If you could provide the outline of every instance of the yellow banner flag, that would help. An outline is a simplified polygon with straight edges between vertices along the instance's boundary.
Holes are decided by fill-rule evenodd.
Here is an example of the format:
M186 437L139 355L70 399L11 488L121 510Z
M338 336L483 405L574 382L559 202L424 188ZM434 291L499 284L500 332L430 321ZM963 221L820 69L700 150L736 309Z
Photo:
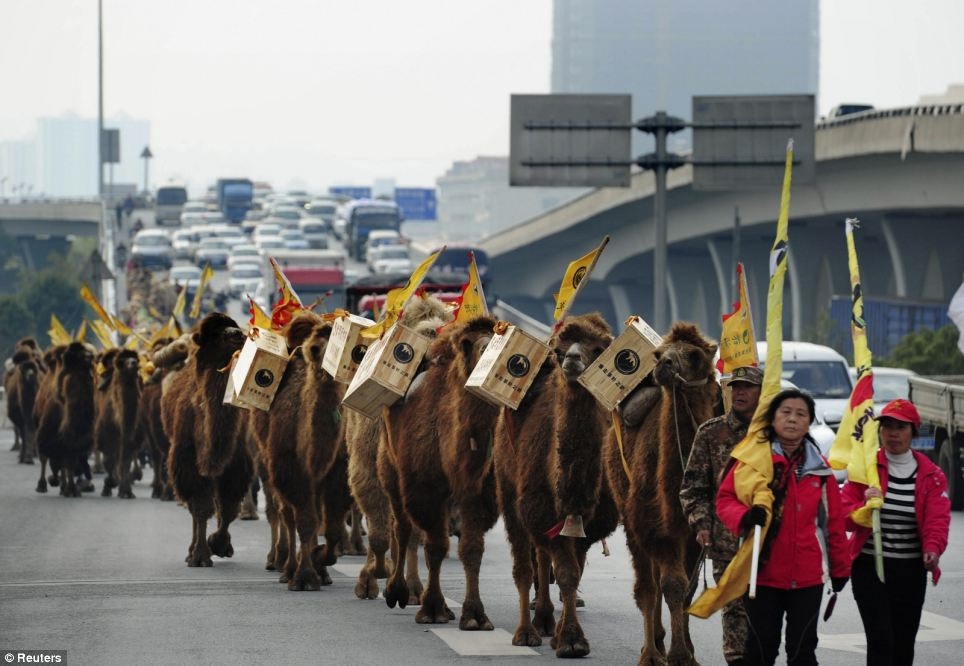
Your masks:
M53 345L69 345L72 341L71 336L55 314L51 313L50 324L50 328L47 332Z
M453 323L468 321L488 314L487 305L475 258L474 252L469 251L469 278L467 283L463 286L461 295L459 299L455 316Z
M206 264L202 272L198 287L193 299L191 308L188 316L193 319L197 319L200 315L200 311L204 289L213 277L214 272L210 264Z
M732 313L722 315L722 330L719 347L720 356L717 366L719 371L723 374L730 374L736 367L758 365L758 357L745 275L742 263L738 263L736 268L739 294Z
M767 525L761 529L761 540L769 527L773 495L769 486L773 473L770 442L763 436L766 412L773 399L781 389L783 325L783 292L787 262L789 209L793 154L793 139L788 143L777 231L769 261L770 275L767 303L767 319L766 328L767 354L759 403L744 438L734 449L731 455L737 462L734 471L734 483L737 496L746 506L761 505L767 509ZM753 539L746 539L724 572L716 588L707 588L688 610L690 614L705 619L745 593L749 585L753 543Z
M441 253L446 249L444 245L439 250L429 255L412 273L404 286L389 291L386 298L382 320L371 327L362 330L361 335L366 338L378 338L393 326L400 316L404 306L423 281L425 276Z
M134 333L132 329L117 316L111 316L113 327L118 333L125 336L129 336Z
M304 306L277 262L273 257L269 257L269 261L273 269L275 278L279 286L279 301L273 305L271 316L272 329L279 330L290 322L295 312L304 309Z
M271 317L268 316L249 294L248 299L250 304L249 308L249 312L251 315L249 322L252 326L267 330L272 330L272 322Z
M80 288L80 296L95 312L101 320L105 322L110 328L114 327L113 319L106 311L86 283Z
M112 330L103 321L96 321L90 322L90 327L96 337L104 349L110 349L116 346L110 334Z
M187 285L185 284L179 293L172 311L173 316L177 318L182 316L186 307L187 297Z
M74 341L84 342L86 338L87 328L87 321L83 319L74 337Z
M847 469L849 480L880 489L880 482L877 468L878 436L878 423L874 417L874 394L872 364L872 356L867 340L866 323L863 317L863 297L853 232L859 223L853 219L846 219L845 228L852 293L851 331L854 350L854 363L857 373L857 379L829 454L829 462L834 469ZM880 509L883 504L882 498L871 498L866 504L851 515L854 521L866 527L872 527L872 509Z
M172 315L165 324L157 330L148 342L147 348L152 348L157 342L166 338L173 338L177 337L176 324L175 318Z
M554 320L558 322L566 315L575 297L578 293L584 281L588 282L589 277L599 257L609 241L609 236L606 236L600 246L582 257L570 263L561 284L559 291L556 295L556 301L554 313Z

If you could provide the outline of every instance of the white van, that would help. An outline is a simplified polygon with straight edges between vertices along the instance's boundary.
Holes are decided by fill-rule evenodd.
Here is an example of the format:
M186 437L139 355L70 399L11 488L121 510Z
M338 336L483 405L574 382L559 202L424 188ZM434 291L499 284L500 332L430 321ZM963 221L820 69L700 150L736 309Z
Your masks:
M806 342L784 341L782 345L782 377L812 395L815 401L819 418L836 431L842 419L849 398L853 388L853 382L849 373L849 365L845 357L829 347ZM757 346L761 369L765 366L767 346L767 342L758 342Z

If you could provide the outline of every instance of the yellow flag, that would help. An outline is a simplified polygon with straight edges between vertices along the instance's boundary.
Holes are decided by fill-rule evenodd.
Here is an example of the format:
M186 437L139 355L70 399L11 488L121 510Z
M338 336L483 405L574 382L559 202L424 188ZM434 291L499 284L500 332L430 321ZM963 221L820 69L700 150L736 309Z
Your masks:
M728 374L738 367L758 364L758 358L745 276L742 263L737 263L737 273L739 294L738 302L734 304L734 312L722 315L722 330L719 347L720 354L718 368L722 374Z
M86 338L87 328L87 321L83 319L74 337L74 341L84 342Z
M111 330L103 321L96 321L90 322L90 327L94 333L95 336L105 350L115 347L116 345L110 335Z
M176 330L176 320L172 315L165 324L160 328L157 331L148 342L148 348L152 348L154 344L160 340L167 338L172 338L177 337Z
M467 283L463 286L461 295L459 299L456 314L453 323L468 321L479 317L488 314L487 305L475 258L474 252L469 251L469 278Z
M249 323L253 326L266 330L272 330L272 322L271 317L266 314L250 295L247 296L250 304L249 311L252 316Z
M387 292L382 320L372 326L361 331L361 335L366 338L379 338L382 334L393 326L400 316L405 304L421 283L426 275L441 253L445 250L444 246L427 257L412 273L404 286Z
M113 323L113 328L120 334L125 336L129 336L133 334L133 330L118 317L116 316L110 316Z
M187 285L185 284L181 289L174 306L172 313L174 317L179 317L183 314L186 307L187 295Z
M770 520L770 511L774 498L769 486L773 476L771 446L762 433L765 426L765 414L772 400L781 389L782 359L782 330L783 292L787 261L789 208L793 153L793 141L788 142L780 209L775 240L770 253L770 275L767 304L767 321L766 328L767 354L759 403L744 438L734 449L731 455L737 462L734 472L734 483L737 496L746 506L759 505L767 509L767 525L763 527L761 537L765 536ZM708 588L691 606L687 611L696 617L706 618L745 593L749 584L752 555L752 539L746 539L724 572L716 588Z
M81 298L93 309L100 319L106 323L109 327L113 328L114 326L113 319L106 311L86 283L81 286L80 292Z
M158 321L165 321L163 316L154 306L150 305L147 307L149 315Z
M69 345L72 341L71 336L55 314L51 313L50 328L48 331L48 335L53 345Z
M198 287L193 299L191 309L189 313L190 318L197 319L200 315L200 311L203 293L206 286L213 276L214 272L210 264L206 264L202 272Z
M584 281L588 282L589 277L599 257L609 241L609 236L606 236L600 246L582 257L570 263L561 284L560 289L556 296L556 302L554 314L554 320L559 322L569 310L572 302L580 289Z
M852 219L846 219L845 228L852 293L851 329L854 351L854 363L858 376L829 455L829 462L834 469L847 468L849 480L880 489L880 482L877 468L878 436L878 423L874 417L873 405L874 399L872 356L867 340L866 323L863 317L862 290L853 232L858 223ZM882 498L871 498L864 506L854 511L851 517L857 523L867 527L872 526L872 510L882 508L883 502Z

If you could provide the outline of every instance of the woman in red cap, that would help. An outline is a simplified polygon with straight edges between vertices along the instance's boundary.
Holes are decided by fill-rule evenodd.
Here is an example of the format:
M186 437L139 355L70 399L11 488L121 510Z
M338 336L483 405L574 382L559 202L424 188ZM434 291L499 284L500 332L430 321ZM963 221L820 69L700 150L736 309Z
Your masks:
M911 450L911 440L919 431L921 420L916 407L907 400L897 399L887 404L878 415L880 447L877 458L880 489L848 481L841 492L847 520L847 529L854 532L851 542L853 590L867 638L867 664L893 666L913 664L915 643L926 589L926 572L930 570L935 586L940 578L939 559L947 545L950 520L950 503L945 476L937 466L921 453ZM881 582L876 575L871 529L854 523L849 516L872 497L883 498L883 506L880 512L885 582Z

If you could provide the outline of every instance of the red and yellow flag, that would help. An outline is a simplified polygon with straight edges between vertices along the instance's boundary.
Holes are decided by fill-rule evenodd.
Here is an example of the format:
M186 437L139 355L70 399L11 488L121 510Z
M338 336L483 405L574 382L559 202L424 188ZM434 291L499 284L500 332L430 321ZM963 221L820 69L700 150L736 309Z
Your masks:
M758 365L758 358L745 274L742 263L738 263L736 268L739 294L733 312L722 315L722 330L719 347L720 357L716 367L723 374L731 373L735 368L750 365L754 366Z
M290 282L281 269L274 257L269 257L269 261L273 269L276 280L279 286L279 300L273 307L271 315L272 329L279 330L289 323L296 312L305 308L295 292Z
M852 293L851 329L854 351L854 363L857 373L857 380L829 454L829 462L834 469L848 469L848 479L880 490L880 482L877 468L878 436L878 423L875 419L873 410L874 394L872 364L872 355L867 342L866 323L863 318L863 299L853 231L859 225L855 219L846 219L845 228ZM871 528L873 509L881 509L883 502L882 498L870 498L865 505L852 513L851 518L857 523Z
M589 277L599 257L609 241L608 234L603 240L599 247L569 264L556 297L556 301L554 313L554 320L558 322L567 314L574 299L578 293L584 281L588 282Z
M109 315L86 283L84 283L80 290L80 296L95 312L102 321L104 321L113 330L114 324L113 318Z
M468 321L479 317L488 314L487 305L475 258L474 252L469 251L469 272L468 281L463 287L458 301L453 323Z
M404 286L389 291L386 297L382 319L376 324L361 331L361 335L366 338L379 338L396 323L407 301L418 288L426 275L441 253L445 250L444 246L428 256L412 273Z
M767 353L759 402L745 437L734 449L731 455L738 462L734 468L734 483L737 496L746 506L761 505L768 510L767 524L762 530L761 539L766 533L770 520L770 511L774 498L769 486L773 473L770 443L761 435L766 425L765 414L772 400L781 389L782 359L782 330L783 292L787 262L789 209L793 154L793 139L788 143L780 209L775 240L770 253L770 277L768 290L766 335ZM705 619L727 604L745 593L749 585L753 539L746 539L724 572L716 588L706 589L687 611L691 614Z
M255 327L265 330L272 330L272 320L255 301L249 294L247 297L249 301L249 312L251 316L249 324Z
M191 308L189 314L189 318L196 319L200 317L200 310L204 291L207 285L213 277L214 273L213 269L210 264L206 264L203 270L196 293L194 295Z

